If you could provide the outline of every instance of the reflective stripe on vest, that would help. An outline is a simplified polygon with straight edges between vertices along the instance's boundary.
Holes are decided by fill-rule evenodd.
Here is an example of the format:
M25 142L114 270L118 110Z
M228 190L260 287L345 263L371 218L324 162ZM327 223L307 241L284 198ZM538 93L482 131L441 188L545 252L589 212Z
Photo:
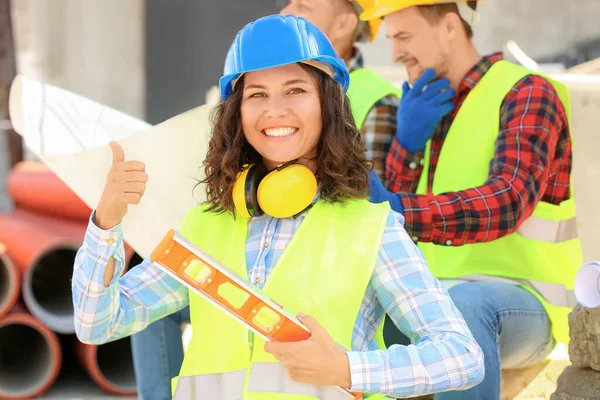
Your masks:
M543 242L554 243L562 242L577 238L578 237L577 226L575 217L560 221L550 220L538 217L532 216L523 222L517 231L517 233L526 238Z
M352 400L353 396L336 387L326 386L320 386L298 383L291 380L282 364L278 363L252 363L248 385L248 392L255 392L277 393L288 394L296 394L315 397L322 400Z
M372 107L379 101L386 96L393 95L400 98L402 94L402 90L379 75L372 70L367 68L362 68L354 70L350 74L350 83L347 94L350 100L352 113L355 120L356 126L360 131L368 114Z
M281 363L253 363L248 381L248 393L272 393L310 396L315 399L326 400L352 400L353 396L336 387L326 386L318 386L299 383L292 381ZM175 390L174 400L201 400L205 399L218 400L243 400L246 375L246 369L232 372L191 376L179 376L176 392Z
M342 347L350 350L353 329L376 263L386 222L390 212L389 203L373 204L365 200L352 200L340 205L319 201L309 210L291 240L268 276L263 289L264 293L283 306L293 315L300 311L313 316ZM249 335L249 331L240 323L197 295L190 293L190 314L193 330L180 373L173 386L177 392L184 377L199 376L193 383L186 384L187 390L197 389L198 383L214 386L213 382L231 381L233 375L223 376L231 371L246 371L246 386L251 381L254 389L260 389L261 382L250 377L255 365L272 364L280 365L272 355L264 352L264 340L257 335ZM218 214L206 212L204 207L197 207L188 214L179 233L244 278L248 280L245 255L248 221L239 217L234 220L229 213ZM247 391L242 400L285 400L285 394ZM299 386L285 383L275 375L263 375L264 385L277 378L277 390L296 390ZM294 400L310 400L316 398L304 392L289 397ZM213 375L220 375L220 378L205 378ZM311 393L322 393L312 388ZM321 395L330 396L328 390ZM333 388L333 393L341 390Z
M201 400L205 399L218 400L240 400L243 398L245 377L246 377L246 370L238 370L238 371L216 374L210 374L191 376L181 376L178 378L177 385L173 398L175 400Z
M574 278L583 261L579 239L577 235L575 202L572 196L558 205L542 202L537 203L531 215L512 233L492 241L456 246L447 246L422 242L418 243L434 276L440 279L455 279L474 275L487 276L490 281L495 277L504 278L532 293L543 305L552 323L552 332L558 342L569 343L568 315L574 303L573 294ZM478 187L488 181L490 162L495 155L500 121L500 111L507 93L526 76L536 73L506 61L499 61L492 66L470 92L459 110L445 139L439 156L431 190L428 189L431 143L427 143L423 170L417 189L417 194L455 192ZM570 100L568 90L561 83L545 77L555 89L569 119L570 115ZM486 210L463 216L473 221ZM457 229L466 229L464 225L459 225Z

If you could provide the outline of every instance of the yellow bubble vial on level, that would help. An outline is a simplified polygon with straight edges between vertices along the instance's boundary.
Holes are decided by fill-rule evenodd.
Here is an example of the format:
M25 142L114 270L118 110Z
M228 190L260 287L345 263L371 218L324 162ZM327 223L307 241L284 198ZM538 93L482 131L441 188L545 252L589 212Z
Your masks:
M252 320L255 325L264 331L268 332L272 331L275 326L280 322L280 316L275 312L269 308L263 306L256 314Z
M185 269L184 274L189 278L199 284L204 284L210 276L212 271L210 267L198 260L193 260Z

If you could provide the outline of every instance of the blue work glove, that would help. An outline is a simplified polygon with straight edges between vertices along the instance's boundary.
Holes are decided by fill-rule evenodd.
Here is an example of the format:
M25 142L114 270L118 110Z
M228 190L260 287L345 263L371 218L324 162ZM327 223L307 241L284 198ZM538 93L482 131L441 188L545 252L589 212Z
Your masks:
M455 96L455 91L451 89L449 79L443 78L435 81L436 74L433 69L426 69L422 76L415 83L411 89L407 81L403 83L403 95L397 113L396 137L402 146L411 153L419 152L424 150L427 142L432 136L443 117L453 111L455 106L451 99Z
M370 174L369 179L370 201L373 203L381 203L387 201L389 201L391 208L395 211L403 215L404 211L399 195L393 193L387 190L382 183L378 176L373 169Z

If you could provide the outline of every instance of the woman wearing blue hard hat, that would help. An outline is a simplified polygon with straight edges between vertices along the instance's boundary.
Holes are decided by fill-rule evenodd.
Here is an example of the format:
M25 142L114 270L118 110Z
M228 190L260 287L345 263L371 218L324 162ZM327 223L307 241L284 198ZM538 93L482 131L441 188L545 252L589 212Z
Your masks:
M124 268L110 256L122 248L120 222L129 204L138 202L144 191L146 175L135 168L135 161L123 161L118 144L111 143L115 159L109 182L120 180L121 185L108 184L93 215L83 245L76 258L73 287L77 334L82 342L100 344L130 335L152 322L189 305L193 332L179 376L173 380L173 397L232 400L319 399L344 399L349 397L340 387L373 398L400 397L473 387L483 379L483 356L462 318L439 282L429 272L420 252L404 230L402 216L390 210L389 203L375 204L367 202L369 169L346 95L349 73L322 32L302 18L278 15L261 18L240 30L229 51L220 83L222 101L216 109L214 129L205 161L207 202L189 211L178 232L297 314L311 332L309 340L289 343L266 343L221 311L188 290L147 260L118 279L104 280L104 272L110 262L116 263L115 277ZM378 349L384 312L388 313L398 328L413 340L413 345Z

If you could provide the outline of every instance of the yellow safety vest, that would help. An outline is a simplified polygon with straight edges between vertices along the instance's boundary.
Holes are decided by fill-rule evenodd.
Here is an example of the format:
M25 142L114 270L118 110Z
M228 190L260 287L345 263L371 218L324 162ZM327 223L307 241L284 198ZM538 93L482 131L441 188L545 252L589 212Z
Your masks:
M387 218L390 212L389 203L375 205L365 200L351 200L342 205L319 201L309 211L267 279L263 291L293 314L301 312L314 316L335 341L347 349L351 349L351 337L361 303L375 267ZM347 398L338 388L299 384L290 380L283 365L263 350L264 340L254 335L237 321L199 296L190 292L190 312L192 327L192 336L178 377L174 378L172 385L175 399L248 400L307 400L311 399L342 400ZM188 214L180 230L182 235L247 280L245 251L248 220L238 217L234 219L230 213L208 213L203 206L194 209ZM368 398L383 399L379 394Z
M400 98L402 94L402 90L370 69L366 68L362 68L354 70L350 74L350 84L347 93L350 100L351 108L355 123L360 131L368 114L372 107L379 101L386 96L393 95Z
M558 342L569 343L568 314L576 303L573 292L575 273L583 263L580 242L577 236L574 199L572 194L570 199L558 205L540 202L536 206L531 216L513 233L491 242L455 246L418 243L433 274L438 278L477 280L498 280L519 285L530 291L541 301L550 318L554 337ZM489 165L495 153L495 144L499 131L500 109L505 96L517 82L533 72L507 61L496 62L468 95L457 115L444 142L434 177L432 191L433 195L464 190L482 185L488 179ZM426 146L424 167L417 190L418 195L427 193L430 158L430 142ZM567 113L570 119L570 100L567 88L559 82L545 77L552 83Z

